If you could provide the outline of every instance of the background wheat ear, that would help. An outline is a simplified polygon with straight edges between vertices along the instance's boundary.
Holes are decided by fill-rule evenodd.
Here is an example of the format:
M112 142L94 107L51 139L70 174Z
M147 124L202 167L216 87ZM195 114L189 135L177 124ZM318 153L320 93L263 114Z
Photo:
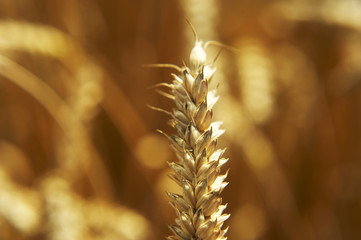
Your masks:
M225 149L217 149L218 138L226 131L221 128L222 122L212 122L213 113L212 109L218 98L214 91L208 91L209 84L216 70L211 64L207 64L207 55L205 51L205 44L197 39L189 57L189 67L178 68L179 74L172 74L173 78L172 84L162 84L170 89L170 93L165 93L169 98L173 99L176 106L170 114L172 116L171 125L176 129L177 135L168 136L176 153L178 161L169 163L169 167L174 171L170 176L182 189L182 194L168 193L171 205L177 213L175 224L169 226L174 235L167 238L171 240L175 239L186 240L217 240L228 239L224 236L229 228L222 229L224 221L229 218L230 214L222 214L227 205L222 205L221 193L228 183L224 181L228 173L221 175L221 167L229 160L222 157Z

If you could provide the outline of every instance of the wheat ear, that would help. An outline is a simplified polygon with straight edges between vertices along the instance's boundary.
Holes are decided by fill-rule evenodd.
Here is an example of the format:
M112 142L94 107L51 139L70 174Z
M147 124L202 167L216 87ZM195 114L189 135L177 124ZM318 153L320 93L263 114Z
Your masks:
M212 122L212 109L218 98L215 94L215 90L209 92L208 87L216 69L210 64L206 64L207 56L202 42L197 40L195 45L190 54L190 67L174 68L180 71L178 75L172 74L174 78L172 84L162 84L170 89L170 94L174 100L176 107L170 115L172 116L170 123L177 130L177 135L167 136L171 142L179 161L168 163L174 172L169 177L182 187L182 194L168 193L170 203L177 213L176 224L169 226L174 234L166 239L173 240L224 240L228 228L222 230L223 222L229 218L230 214L222 214L227 205L221 205L222 201L219 195L228 183L224 181L228 173L221 175L220 168L229 160L221 157L226 149L216 149L218 137L223 134L225 130L220 129L222 122Z

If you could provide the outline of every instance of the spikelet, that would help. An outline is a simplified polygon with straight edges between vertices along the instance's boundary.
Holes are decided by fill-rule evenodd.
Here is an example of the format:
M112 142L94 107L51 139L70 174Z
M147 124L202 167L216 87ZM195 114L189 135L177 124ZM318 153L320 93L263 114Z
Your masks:
M170 203L177 213L176 224L169 226L174 235L166 238L170 240L221 240L226 239L225 234L228 228L222 230L223 222L229 218L230 214L222 214L227 205L222 205L220 194L228 183L224 181L228 173L221 175L219 168L229 160L221 157L225 150L217 149L217 140L225 131L219 128L223 122L212 122L212 108L219 98L215 96L215 91L209 91L209 85L215 70L211 64L206 65L207 57L204 46L201 41L196 40L195 45L190 54L189 65L182 68L174 67L180 71L179 75L173 74L173 84L163 84L171 89L170 95L176 106L172 113L171 125L176 129L178 135L168 136L175 151L179 161L169 163L170 168L175 172L169 176L182 188L182 194L168 193Z

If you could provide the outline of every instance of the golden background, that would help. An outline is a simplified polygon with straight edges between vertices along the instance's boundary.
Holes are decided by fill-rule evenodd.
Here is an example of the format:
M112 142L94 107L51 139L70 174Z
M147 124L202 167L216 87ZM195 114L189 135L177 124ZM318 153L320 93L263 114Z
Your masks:
M170 110L173 104L149 87L161 82L170 82L172 70L143 67L151 63L168 63L183 65L195 41L186 19L192 23L201 39L218 41L237 50L224 49L216 62L217 71L213 81L220 97L214 111L214 119L223 121L226 132L219 142L219 147L227 147L229 175L227 179L230 183L223 193L223 202L228 204L227 211L231 216L224 226L230 226L228 237L233 240L279 239L296 240L338 240L361 239L361 2L356 0L294 0L290 1L204 0L154 0L122 1L80 0L76 1L44 0L0 0L0 239L49 239L53 240L92 239L159 240L170 234L167 224L174 223L174 211L167 202L166 191L178 191L167 175L169 171L166 162L176 160L167 140L155 131L159 128L170 134L175 132L167 125L168 116L148 109L147 104ZM211 62L220 47L207 48Z

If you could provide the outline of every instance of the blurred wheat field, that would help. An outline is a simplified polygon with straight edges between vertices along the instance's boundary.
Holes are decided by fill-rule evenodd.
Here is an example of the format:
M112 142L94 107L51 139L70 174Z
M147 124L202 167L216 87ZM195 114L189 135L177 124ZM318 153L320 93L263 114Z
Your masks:
M185 20L192 22L202 40L216 40L238 50L233 52L224 49L216 62L217 72L212 83L221 97L214 110L214 118L224 122L225 134L220 138L219 145L227 148L229 174L227 179L230 183L221 195L231 216L226 224L230 226L228 237L235 240L304 239L346 240L361 239L361 2L357 0L282 1L206 0L152 1L111 1L89 0L68 1L0 0L0 239L46 239L53 240L76 239L110 239L141 240L164 239L170 232L166 225L173 223L175 215L167 201L166 191L178 191L176 185L167 176L170 171L166 163L176 160L166 138L156 133L156 129L172 131L166 123L169 117L150 110L146 104L172 109L172 103L149 88L158 82L171 82L171 70L142 67L150 63L170 63L180 65L186 60L195 38ZM216 56L220 48L209 47L208 56Z

